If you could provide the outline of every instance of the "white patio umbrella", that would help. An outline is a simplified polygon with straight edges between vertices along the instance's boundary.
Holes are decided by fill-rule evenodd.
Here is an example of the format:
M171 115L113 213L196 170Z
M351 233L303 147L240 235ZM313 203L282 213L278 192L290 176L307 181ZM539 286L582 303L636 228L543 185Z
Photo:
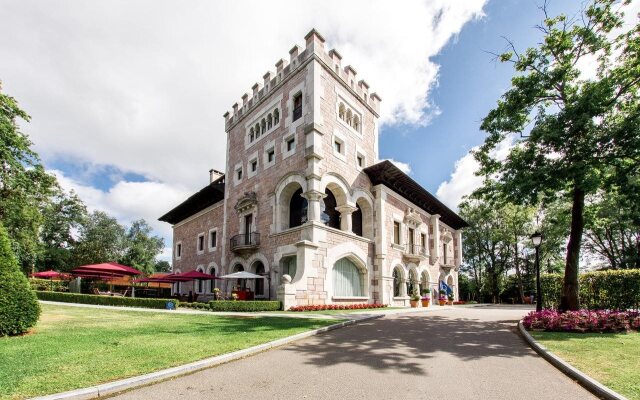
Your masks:
M222 276L221 277L221 278L228 279L263 279L266 277L245 271L240 271L234 273Z

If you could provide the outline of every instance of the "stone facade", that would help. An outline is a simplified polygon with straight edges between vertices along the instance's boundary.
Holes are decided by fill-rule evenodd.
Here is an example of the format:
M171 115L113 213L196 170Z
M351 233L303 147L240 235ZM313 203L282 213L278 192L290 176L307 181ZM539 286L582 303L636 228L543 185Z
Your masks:
M174 242L173 269L182 272L197 269L221 275L243 269L266 276L264 287L256 287L256 282L246 282L258 297L286 299L286 306L313 304L363 302L408 305L408 288L437 288L439 281L447 281L457 295L457 271L461 261L460 249L462 220L437 201L436 208L440 207L457 226L450 227L424 204L416 205L385 184L373 184L371 166L380 166L378 155L378 117L380 98L365 81L356 79L357 73L351 66L342 67L340 54L336 50L326 51L323 37L313 29L306 37L306 49L295 46L290 52L289 61L278 60L275 73L267 72L259 83L224 115L228 150L224 178L224 197L205 208L206 198L199 202L191 198L160 219L173 224ZM339 262L356 271L361 280L360 287L350 277L354 295L344 295L343 283L334 268ZM181 291L194 290L209 294L212 286L195 287L182 284ZM394 295L394 269L403 286L404 290ZM217 246L208 245L212 229L216 231ZM226 292L230 283L218 281L217 285ZM394 222L399 223L400 238L394 236ZM423 188L419 188L422 198L430 199ZM398 173L387 161L386 170ZM203 234L205 238L204 250L199 238Z

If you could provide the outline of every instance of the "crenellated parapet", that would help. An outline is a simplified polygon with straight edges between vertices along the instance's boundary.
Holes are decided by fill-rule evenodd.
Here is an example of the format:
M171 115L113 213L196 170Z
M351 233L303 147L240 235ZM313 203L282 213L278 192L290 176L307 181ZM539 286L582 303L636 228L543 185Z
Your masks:
M241 97L242 101L234 104L231 111L224 114L226 129L249 113L264 99L280 87L281 83L304 66L309 59L315 58L326 65L333 75L337 77L352 94L378 114L381 98L375 93L371 93L369 85L363 80L357 80L357 71L350 65L341 67L342 56L334 49L325 51L325 38L313 28L305 37L305 48L295 45L289 52L289 60L281 59L275 63L276 72L268 71L264 74L262 84L256 82L252 87L251 93L246 93Z

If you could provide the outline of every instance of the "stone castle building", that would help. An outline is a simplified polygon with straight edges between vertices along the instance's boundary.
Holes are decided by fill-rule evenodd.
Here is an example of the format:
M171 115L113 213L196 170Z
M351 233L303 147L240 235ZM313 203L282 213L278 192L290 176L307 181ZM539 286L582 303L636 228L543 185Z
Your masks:
M281 298L287 307L294 305L364 302L408 306L410 293L429 289L435 302L440 280L452 287L457 299L458 269L461 262L461 230L467 223L389 161L380 161L378 150L379 107L381 99L364 80L358 80L354 67L341 65L341 55L334 49L327 52L324 39L316 30L307 33L305 49L295 45L289 52L289 60L280 59L275 65L277 71L265 73L262 83L257 83L224 116L227 135L227 157L225 173L210 170L210 183L159 219L173 225L173 268L175 273L196 270L218 276L242 270L264 275L265 279L246 282L258 298ZM214 286L228 292L225 281L174 284L174 289L183 292L193 290L203 297L210 295Z

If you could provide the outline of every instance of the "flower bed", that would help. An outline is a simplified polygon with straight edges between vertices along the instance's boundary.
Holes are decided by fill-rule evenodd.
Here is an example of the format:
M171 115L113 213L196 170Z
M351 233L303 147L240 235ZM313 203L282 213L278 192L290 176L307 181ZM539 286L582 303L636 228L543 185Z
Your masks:
M523 318L523 325L528 330L567 332L617 332L635 330L640 330L640 313L636 312L600 311L581 310L579 311L570 311L563 313L553 310L544 310L539 312L532 312Z
M464 301L455 301L454 300L453 305L463 305L467 303Z
M380 304L347 304L343 305L335 304L330 304L328 305L318 305L296 306L290 308L289 311L301 312L304 311L315 311L338 310L347 310L370 309L384 308L388 305Z

